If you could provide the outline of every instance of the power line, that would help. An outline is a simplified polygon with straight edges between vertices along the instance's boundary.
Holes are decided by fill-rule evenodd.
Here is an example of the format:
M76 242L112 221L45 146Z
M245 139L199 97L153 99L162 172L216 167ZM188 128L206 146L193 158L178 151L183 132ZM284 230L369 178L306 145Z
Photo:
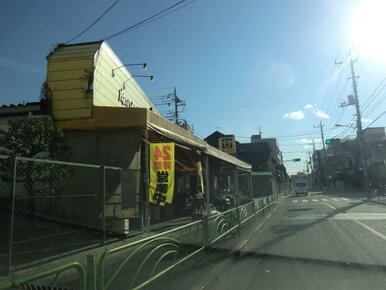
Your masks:
M383 83L384 83L386 79L385 77L375 89L369 97L365 102L362 107L362 113L364 113L367 108L368 110L368 108L375 99L381 92L386 86L386 82L384 85ZM383 84L383 86L381 85Z
M300 137L303 136L319 134L319 131L309 131L311 132L305 131L306 132L302 133L292 135L282 136L272 137L268 137L266 138L283 139L296 137ZM335 130L338 128L333 127L333 128L326 129L323 131L328 131ZM252 138L249 136L236 136L234 137L243 138Z
M368 128L374 123L381 117L386 113L386 111L385 111L382 113L375 119L365 128L367 129Z
M190 0L190 2L185 3L185 4L175 8L174 9L167 12L162 15L159 16L151 20L136 27L131 30L135 30L140 28L144 26L161 18L167 15L177 11L178 10L183 8L189 5L194 3L195 2L199 0Z
M367 114L366 113L366 117L369 117L378 107L379 109L379 107L385 100L385 98L386 94L384 94L373 107L371 111Z
M109 40L118 36L124 33L132 30L146 24L158 19L162 17L167 15L169 13L166 13L174 8L187 1L189 0L182 0L156 13L151 16L144 19L124 29L109 36L104 38L104 40ZM178 9L182 8L199 0L193 0L183 6L181 6L174 10L174 11Z
M67 44L71 42L76 39L82 35L86 32L98 22L116 5L120 0L116 0L106 11L87 27L82 31L71 39L68 41L64 43Z

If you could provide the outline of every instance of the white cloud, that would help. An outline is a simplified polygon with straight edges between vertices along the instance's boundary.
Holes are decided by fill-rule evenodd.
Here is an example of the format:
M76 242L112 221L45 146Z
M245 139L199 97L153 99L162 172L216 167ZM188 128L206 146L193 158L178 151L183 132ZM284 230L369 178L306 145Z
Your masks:
M313 105L312 104L308 104L304 106L304 109L308 109L313 108Z
M276 62L271 65L268 74L270 82L276 86L274 87L290 87L294 84L295 80L294 75L292 68L288 65L284 63L278 62Z
M316 110L312 112L317 116L321 118L328 119L331 117L326 113L320 110Z
M288 118L296 120L299 120L305 118L305 116L303 112L301 111L297 111L293 112L287 113L283 115L284 118Z
M373 121L374 120L364 118L360 119L362 120L362 123L369 123Z

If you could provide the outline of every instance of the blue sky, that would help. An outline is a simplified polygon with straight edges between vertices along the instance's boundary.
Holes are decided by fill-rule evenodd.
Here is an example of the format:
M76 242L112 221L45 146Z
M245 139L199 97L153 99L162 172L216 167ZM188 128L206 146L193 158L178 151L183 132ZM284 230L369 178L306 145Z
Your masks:
M335 123L348 124L352 118L354 107L338 108L339 102L352 93L347 65L334 66L334 61L344 59L352 46L349 33L353 27L352 20L358 0L294 0L290 1L274 0L267 1L249 0L198 0L190 5L146 26L113 39L108 42L124 63L147 62L149 67L147 73L154 74L156 81L152 84L139 80L149 98L166 94L176 85L178 95L188 102L183 117L194 124L195 132L199 137L205 137L215 130L228 134L235 134L240 142L247 142L250 135L257 133L260 127L264 137L284 137L278 139L285 159L299 157L304 158L311 147L305 143L316 138L316 147L321 148L320 136L314 126L323 121L327 130L333 128ZM2 92L0 96L0 104L7 104L38 100L40 86L45 79L46 56L58 43L67 41L82 30L112 4L114 0L52 1L35 1L7 0L2 2L0 17L2 43L0 47L0 71ZM121 0L99 23L75 42L93 41L104 38L176 2L171 0ZM358 54L357 70L360 75L359 89L362 104L385 76L385 62L366 54ZM367 109L365 119L375 119L385 108L380 96ZM326 131L326 138L338 135L355 134L355 130L333 129ZM297 163L288 163L288 170L292 173L305 168L304 161ZM384 126L385 117L373 125ZM143 73L134 69L133 73Z

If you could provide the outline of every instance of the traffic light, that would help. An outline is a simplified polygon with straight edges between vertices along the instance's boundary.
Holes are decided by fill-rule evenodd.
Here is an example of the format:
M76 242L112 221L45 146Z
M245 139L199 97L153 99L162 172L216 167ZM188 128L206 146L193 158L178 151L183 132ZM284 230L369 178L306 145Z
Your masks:
M291 162L298 162L302 160L299 158L294 158L296 159L292 159Z
M329 139L325 139L325 144L330 145L335 145L340 143L340 139L338 138L333 138Z

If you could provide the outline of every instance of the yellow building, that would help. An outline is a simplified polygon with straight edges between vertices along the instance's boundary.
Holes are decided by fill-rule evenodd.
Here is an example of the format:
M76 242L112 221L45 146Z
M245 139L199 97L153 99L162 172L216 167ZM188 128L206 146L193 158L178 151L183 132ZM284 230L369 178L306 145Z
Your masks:
M217 169L222 171L222 167L232 168L232 177L238 169L250 172L250 165L232 156L209 145L203 140L181 127L163 118L124 65L104 41L69 45L59 45L48 57L46 85L51 114L57 126L63 130L67 144L72 150L72 161L102 165L122 167L122 176L108 180L106 205L106 216L125 223L130 218L130 224L137 224L138 230L149 229L149 221L155 222L175 217L175 213L182 207L181 203L196 189L198 182L194 181L201 171L201 160L213 161L213 172ZM148 143L171 142L175 144L176 183L173 203L163 207L148 205L147 194L150 184L144 184L141 175L149 177L148 166L149 162ZM209 178L209 163L206 163L205 171ZM129 186L125 186L123 180L129 180ZM143 205L150 207L152 210L144 210ZM187 188L186 183L192 183L191 187ZM86 180L89 176L84 176L81 180Z
M157 114L160 114L130 73L106 42L102 41L93 42L70 45L58 45L47 57L47 78L46 82L50 93L52 115L57 120L69 120L91 118L93 115L95 107L133 107L146 108L152 110Z

